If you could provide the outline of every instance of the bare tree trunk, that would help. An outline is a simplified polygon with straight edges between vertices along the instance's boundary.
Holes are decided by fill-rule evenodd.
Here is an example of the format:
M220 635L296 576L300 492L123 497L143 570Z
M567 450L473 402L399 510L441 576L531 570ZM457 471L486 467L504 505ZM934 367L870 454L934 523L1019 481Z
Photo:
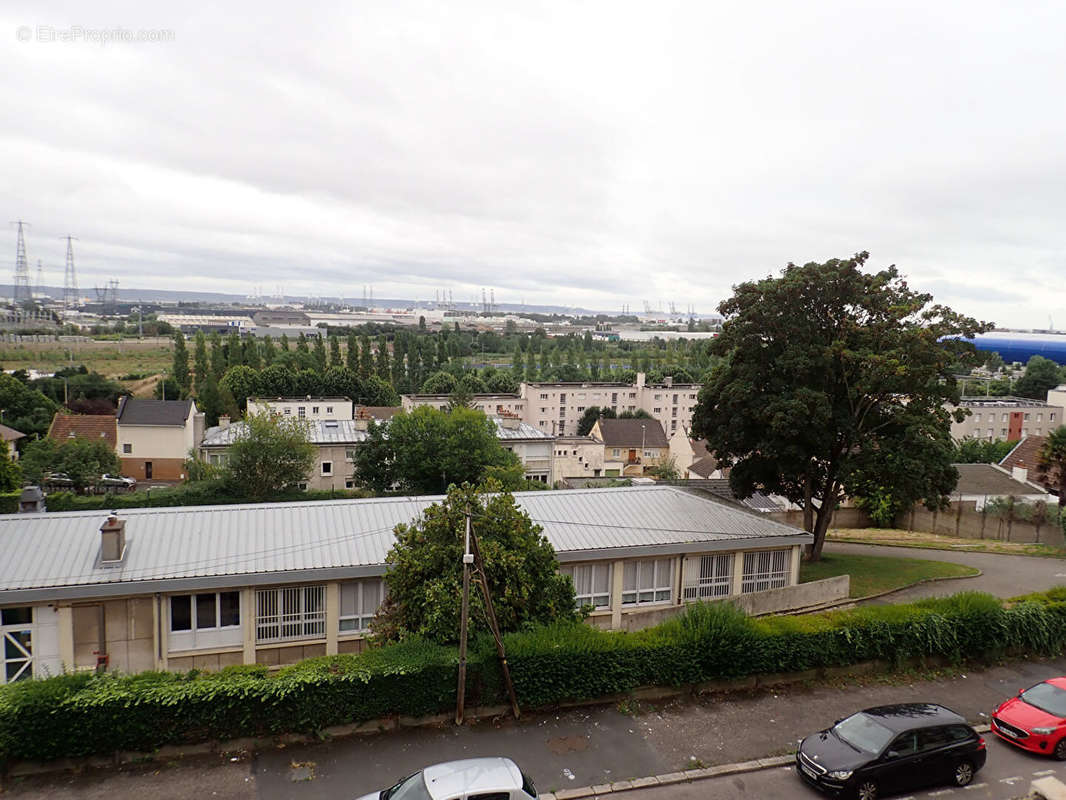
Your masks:
M823 502L822 507L819 509L813 530L814 540L810 547L808 561L815 562L820 560L826 535L833 513L832 503Z
M814 511L812 501L812 490L810 473L805 474L804 485L804 504L803 508L804 530L808 532L813 532L814 524Z

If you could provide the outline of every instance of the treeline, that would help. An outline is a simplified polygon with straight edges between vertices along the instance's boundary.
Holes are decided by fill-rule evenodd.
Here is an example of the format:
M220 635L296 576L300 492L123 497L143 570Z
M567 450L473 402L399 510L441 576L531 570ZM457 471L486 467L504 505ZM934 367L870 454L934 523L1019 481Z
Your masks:
M343 338L332 332L322 337L298 335L293 341L285 334L280 339L241 337L236 330L228 335L196 333L191 356L184 336L175 333L173 372L157 389L157 396L172 398L194 396L212 426L223 412L235 417L243 412L249 396L346 396L363 405L376 406L398 405L400 394L423 392L436 394L494 392L517 392L519 381L633 381L637 370L644 371L652 383L671 375L677 383L697 381L714 363L704 342L651 342L641 350L629 352L592 339L591 333L549 339L541 329L533 333L464 332L456 328L450 331L397 330L372 336L349 331ZM491 353L506 359L507 347L512 347L509 363L496 366L485 363Z

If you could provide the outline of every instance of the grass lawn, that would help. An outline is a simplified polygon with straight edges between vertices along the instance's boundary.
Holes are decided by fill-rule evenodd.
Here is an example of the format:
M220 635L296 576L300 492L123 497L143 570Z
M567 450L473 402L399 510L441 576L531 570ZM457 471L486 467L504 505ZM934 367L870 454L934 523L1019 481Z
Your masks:
M1039 543L1010 542L991 539L972 539L947 536L916 531L912 532L896 529L830 529L826 540L835 541L909 547L923 549L931 549L988 552L1049 557L1066 558L1066 549Z
M825 553L818 563L802 563L800 567L800 582L814 581L846 574L850 575L850 597L862 597L908 586L927 578L962 577L976 575L979 570L964 565L920 559Z

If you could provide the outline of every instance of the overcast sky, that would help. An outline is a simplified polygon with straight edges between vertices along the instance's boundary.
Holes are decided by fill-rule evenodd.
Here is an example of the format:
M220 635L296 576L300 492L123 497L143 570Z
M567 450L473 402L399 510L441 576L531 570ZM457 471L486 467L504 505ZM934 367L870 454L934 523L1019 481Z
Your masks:
M116 277L122 286L275 293L361 296L365 284L379 297L431 298L439 287L464 300L492 287L499 302L555 303L609 310L670 302L711 312L737 282L776 273L784 265L871 251L873 267L897 264L912 284L964 313L1015 327L1066 326L1066 106L1064 99L1066 5L1046 2L784 2L780 3L398 2L279 3L264 1L195 12L195 4L6 2L0 10L0 72L4 77L0 154L3 220L27 219L31 281L42 258L47 284L62 284L63 234L73 233L82 288ZM117 28L169 40L100 44L99 31ZM12 281L15 229L5 225L3 272L0 282Z

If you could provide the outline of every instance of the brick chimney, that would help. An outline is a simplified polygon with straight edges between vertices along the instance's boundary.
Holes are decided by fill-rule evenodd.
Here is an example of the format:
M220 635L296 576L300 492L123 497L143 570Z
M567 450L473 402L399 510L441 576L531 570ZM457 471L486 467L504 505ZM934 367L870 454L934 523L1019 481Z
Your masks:
M370 412L364 407L360 407L356 409L355 416L355 429L359 431L367 431L371 417L372 419Z
M101 542L100 559L103 564L120 564L124 559L126 551L125 520L119 519L117 515L117 511L113 511L101 528Z
M221 429L226 429L230 427L231 421L229 415L220 415L218 419L218 427Z

